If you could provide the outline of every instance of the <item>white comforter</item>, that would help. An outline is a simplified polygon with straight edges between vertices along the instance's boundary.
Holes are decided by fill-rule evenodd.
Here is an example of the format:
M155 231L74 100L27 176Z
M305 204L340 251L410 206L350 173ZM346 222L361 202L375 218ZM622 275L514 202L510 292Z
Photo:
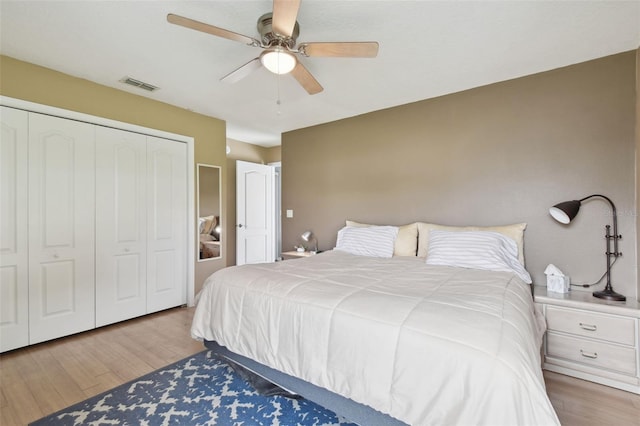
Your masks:
M535 317L530 288L511 273L482 271L426 265L421 258L397 257L388 260L362 257L334 251L303 259L267 264L232 267L217 272L208 279L200 295L192 327L193 338L216 341L232 351L370 406L412 425L537 425L560 424L546 394L540 364L541 330Z

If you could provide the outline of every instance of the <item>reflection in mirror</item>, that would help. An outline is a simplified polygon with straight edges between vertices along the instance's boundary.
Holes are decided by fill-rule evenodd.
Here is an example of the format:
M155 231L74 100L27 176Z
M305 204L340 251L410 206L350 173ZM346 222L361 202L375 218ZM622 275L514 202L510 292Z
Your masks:
M203 164L198 164L197 171L198 217L199 235L199 261L214 259L219 259L221 256L221 195L220 167Z

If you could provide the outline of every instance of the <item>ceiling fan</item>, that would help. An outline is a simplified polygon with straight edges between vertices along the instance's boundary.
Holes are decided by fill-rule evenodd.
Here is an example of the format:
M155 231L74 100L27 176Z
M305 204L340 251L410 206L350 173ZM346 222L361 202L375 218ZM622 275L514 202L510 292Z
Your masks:
M377 56L378 50L378 42L312 42L300 43L296 48L296 41L299 34L299 25L296 20L301 0L273 0L273 12L264 14L258 19L257 28L261 38L260 40L188 18L173 14L167 14L167 22L174 24L264 49L260 55L223 77L221 81L235 83L248 75L253 71L263 66L275 74L285 74L290 73L307 92L312 95L320 92L324 89L295 55L301 55L307 57L343 57L372 58Z

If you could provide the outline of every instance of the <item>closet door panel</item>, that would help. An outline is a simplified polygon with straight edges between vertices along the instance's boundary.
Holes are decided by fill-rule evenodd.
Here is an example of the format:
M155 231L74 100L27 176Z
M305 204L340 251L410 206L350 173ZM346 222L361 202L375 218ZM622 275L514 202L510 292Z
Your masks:
M96 325L101 326L146 314L146 136L135 133L97 126L96 133Z
M95 208L95 143L94 126L87 124L38 114L29 113L29 323L31 344L94 328L95 324L94 230Z
M28 199L27 195L28 145L28 112L5 107L0 107L0 123L1 127L0 142L0 352L28 345L29 340L28 323L28 236L27 231Z
M187 198L186 153L186 144L152 137L147 137L147 212L148 216L147 233L147 309L149 313L186 303L186 234L187 230L186 203Z

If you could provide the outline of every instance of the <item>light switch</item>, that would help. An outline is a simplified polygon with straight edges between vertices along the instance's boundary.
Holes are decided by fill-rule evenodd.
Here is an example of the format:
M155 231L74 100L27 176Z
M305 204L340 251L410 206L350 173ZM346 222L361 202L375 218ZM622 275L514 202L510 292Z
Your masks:
M293 218L293 211L292 209L288 209L287 211L286 209L286 217L289 218Z

